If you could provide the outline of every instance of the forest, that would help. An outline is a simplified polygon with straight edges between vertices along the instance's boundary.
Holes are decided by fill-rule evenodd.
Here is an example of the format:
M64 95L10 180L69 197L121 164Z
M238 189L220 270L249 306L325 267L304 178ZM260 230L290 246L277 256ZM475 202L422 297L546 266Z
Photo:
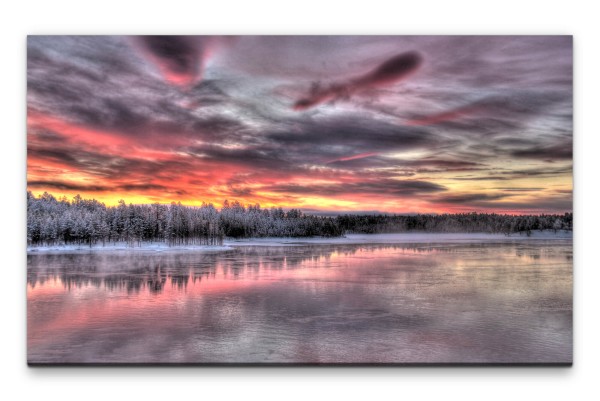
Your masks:
M51 194L45 193L37 197L27 191L27 243L33 246L49 246L65 244L93 245L125 242L131 246L140 246L144 242L161 242L170 245L221 245L226 238L285 237L337 237L349 233L395 233L412 231L438 233L469 233L474 232L530 235L532 230L572 230L573 214L553 215L512 215L477 213L450 214L382 215L361 215L345 214L333 217L308 215L297 209L261 208L259 204L246 206L239 202L226 200L220 210L210 204L204 203L200 206L185 206L180 203L133 205L121 200L117 206L108 206L93 199L84 199L77 194L70 202L65 196L58 199Z

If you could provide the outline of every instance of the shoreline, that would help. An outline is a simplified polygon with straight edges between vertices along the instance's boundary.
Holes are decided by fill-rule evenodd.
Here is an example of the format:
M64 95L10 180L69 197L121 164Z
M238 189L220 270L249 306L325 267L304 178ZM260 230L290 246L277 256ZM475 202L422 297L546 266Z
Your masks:
M346 236L329 238L321 237L297 238L253 238L225 241L224 244L231 246L287 246L341 244L355 245L366 244L386 244L390 245L397 244L426 243L451 243L474 242L492 242L550 240L572 240L573 236L571 231L549 232L534 231L529 237L525 234L512 234L508 236L501 234L477 233L398 233L376 234L347 234Z
M236 247L255 246L288 246L321 245L399 244L422 243L446 243L528 241L543 240L572 240L573 236L572 231L561 231L555 233L551 231L533 231L531 236L515 234L510 235L482 233L416 233L364 234L350 234L340 237L278 237L235 239L226 239L221 246L209 245L185 245L169 246L164 243L144 243L140 246L131 247L124 243L102 245L98 244L92 246L82 245L27 246L27 254L50 253L116 252L220 252L232 250Z
M216 252L232 250L232 247L225 245L220 246L212 245L184 245L170 246L164 243L152 242L154 243L144 243L140 246L129 246L125 243L109 244L104 245L100 244L96 244L91 247L87 244L83 245L76 245L72 244L66 245L58 245L37 247L27 246L27 254L50 253L74 253L97 252L164 252L175 251L198 252Z

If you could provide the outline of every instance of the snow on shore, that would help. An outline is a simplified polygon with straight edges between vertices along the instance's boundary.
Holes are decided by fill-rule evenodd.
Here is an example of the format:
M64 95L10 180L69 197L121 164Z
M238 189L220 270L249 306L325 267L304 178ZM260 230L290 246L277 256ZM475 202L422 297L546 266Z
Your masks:
M142 251L159 252L177 251L196 252L215 252L232 250L232 247L226 245L220 246L192 245L169 246L164 243L152 242L154 243L142 243L141 246L130 247L125 243L107 243L106 245L96 244L91 247L85 244L81 245L70 245L40 246L27 246L27 253L47 252L58 253L102 252L112 251L111 252L119 251L138 252Z
M108 244L97 244L91 247L87 245L64 245L27 247L27 253L50 252L59 253L99 252L112 251L126 251L177 252L181 251L190 252L217 252L231 250L239 246L297 246L313 244L394 244L417 243L449 243L472 242L494 242L544 240L567 240L572 239L572 232L568 231L533 231L531 236L515 234L508 236L501 234L473 233L405 233L383 234L348 234L343 237L327 238L323 237L303 238L273 238L227 239L222 246L189 245L169 246L164 243L144 243L140 246L130 247L126 243Z

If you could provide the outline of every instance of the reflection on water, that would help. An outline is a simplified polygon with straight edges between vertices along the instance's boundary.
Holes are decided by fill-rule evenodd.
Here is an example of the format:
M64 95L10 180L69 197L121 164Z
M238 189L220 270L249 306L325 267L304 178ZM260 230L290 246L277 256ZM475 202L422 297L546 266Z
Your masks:
M286 363L358 363L570 362L572 358L572 242L568 240L518 242L398 245L311 245L276 247L245 246L219 253L177 252L105 252L82 254L28 254L28 359L30 363L130 363L153 362L172 363L249 362Z

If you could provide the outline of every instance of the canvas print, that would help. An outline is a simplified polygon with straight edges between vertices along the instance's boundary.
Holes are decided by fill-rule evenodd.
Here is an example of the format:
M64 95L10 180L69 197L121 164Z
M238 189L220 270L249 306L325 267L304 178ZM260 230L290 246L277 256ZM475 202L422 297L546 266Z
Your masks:
M464 364L571 364L573 344L572 36L31 36L27 40L27 360L30 365L85 364L355 364L359 365Z

